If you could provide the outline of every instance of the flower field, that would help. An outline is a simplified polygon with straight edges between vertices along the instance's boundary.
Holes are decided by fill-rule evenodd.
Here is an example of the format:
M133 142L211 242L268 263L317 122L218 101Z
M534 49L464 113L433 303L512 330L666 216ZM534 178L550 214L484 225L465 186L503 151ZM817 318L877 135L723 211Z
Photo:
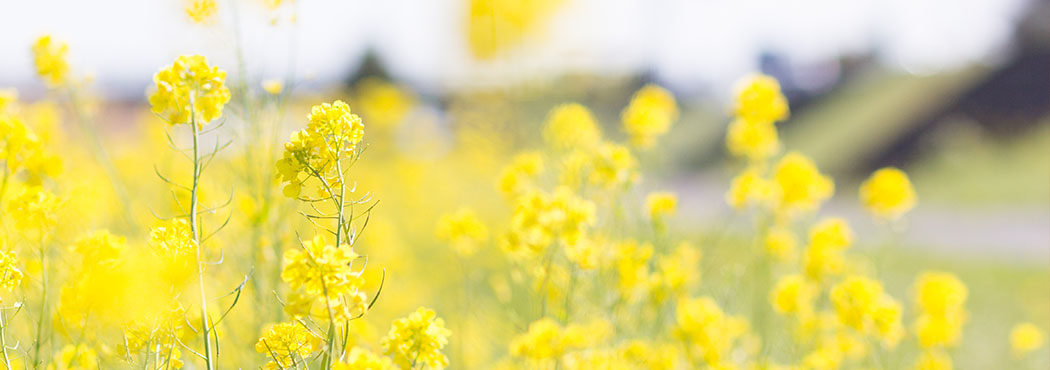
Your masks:
M365 77L339 90L297 91L297 77L256 78L240 64L220 64L207 55L185 54L157 67L139 102L108 102L97 97L92 79L69 58L79 47L51 34L25 41L42 95L27 97L15 88L0 89L0 364L9 369L795 369L1035 369L1050 366L1046 341L1050 292L1046 261L1020 263L930 251L902 240L910 218L925 196L906 170L882 166L857 179L835 180L801 147L790 147L779 133L793 111L778 79L759 72L739 77L713 137L692 137L695 106L717 102L684 100L658 82L606 86L590 80L455 91L440 97L382 77ZM472 18L467 38L476 59L490 58L555 5L540 1L514 19ZM715 141L725 176L701 189L683 179L681 148L703 139ZM205 25L218 12L215 1L193 0L179 16ZM863 211L863 222L826 205L834 199ZM519 26L498 34L484 33L491 21ZM700 190L718 193L718 203L692 201ZM481 9L494 1L472 1Z

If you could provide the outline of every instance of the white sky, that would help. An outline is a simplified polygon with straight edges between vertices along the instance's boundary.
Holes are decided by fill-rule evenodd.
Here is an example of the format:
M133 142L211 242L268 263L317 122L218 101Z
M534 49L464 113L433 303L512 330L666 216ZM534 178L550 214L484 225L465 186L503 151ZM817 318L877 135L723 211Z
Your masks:
M796 62L818 61L846 53L877 49L885 64L909 71L926 72L984 60L1002 51L1027 0L724 0L574 0L552 19L551 27L509 61L481 65L469 59L464 38L465 0L298 0L297 43L292 51L289 24L269 26L269 15L256 0L220 0L220 23L210 26L191 25L182 11L183 0L0 0L0 86L16 86L31 94L42 89L33 76L29 47L37 35L50 33L69 42L75 70L93 73L100 91L112 97L141 97L153 73L180 54L200 53L231 72L236 67L231 6L235 4L240 11L246 63L253 78L281 77L288 68L289 55L294 53L296 75L314 77L308 86L319 87L336 83L353 71L369 44L377 49L395 76L432 91L458 86L538 77L576 70L621 73L653 71L660 81L682 91L697 91L707 87L720 89L756 67L757 55L764 50L783 53Z

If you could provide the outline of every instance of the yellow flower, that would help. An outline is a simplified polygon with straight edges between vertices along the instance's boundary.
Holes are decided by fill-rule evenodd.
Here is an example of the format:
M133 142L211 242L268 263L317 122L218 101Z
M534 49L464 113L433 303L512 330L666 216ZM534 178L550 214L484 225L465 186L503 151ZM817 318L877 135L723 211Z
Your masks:
M763 241L764 241L765 249L768 254L781 261L785 261L793 259L795 255L795 250L798 243L796 236L790 229L779 226L775 226L769 230Z
M573 237L580 233L584 233L595 221L596 206L593 202L579 197L566 187L559 187L552 193L546 193L538 191L531 191L518 198L511 221L511 229L507 246L512 250L517 250L524 246L531 252L538 253L544 250L558 237Z
M321 345L321 339L314 335L300 323L295 321L286 323L279 323L271 326L256 343L254 347L256 352L264 354L271 359L264 367L269 370L290 368L298 364L305 365L309 360L310 355L319 349Z
M0 91L0 115L7 113L12 113L10 111L17 107L18 101L18 93L16 89L12 88L2 88Z
M148 98L153 112L170 124L188 124L194 121L199 127L222 116L223 106L230 100L230 91L225 85L226 72L207 64L206 58L200 55L177 57L173 64L163 68L154 75L154 90Z
M380 356L366 349L359 347L353 347L346 356L346 359L342 362L334 364L332 370L392 370L397 369L389 358Z
M528 1L506 0L470 0L467 9L469 13L468 23L465 31L470 52L473 57L480 60L490 60L523 43L531 33L539 29L567 0L540 0Z
M735 156L747 158L752 161L761 161L769 158L777 153L780 148L780 144L776 127L771 121L752 121L738 118L729 125L726 140L728 151Z
M829 295L840 321L844 324L855 329L859 332L873 334L881 337L891 343L895 343L900 333L900 304L884 293L881 283L869 278L854 275L848 277L842 282L832 287Z
M345 171L340 161L354 157L358 154L354 151L364 136L364 125L359 117L351 112L349 106L338 100L330 104L326 103L313 106L309 115L307 127L290 135L289 141L285 143L283 157L276 162L278 180L284 183L283 194L288 197L298 198L305 181L311 178L325 181L333 192L340 186L341 170ZM328 193L328 189L323 187L318 190L325 197L334 195Z
M47 370L80 370L99 369L99 362L97 354L95 350L83 344L75 345L77 346L66 344L59 352L55 353L52 363L47 366Z
M640 244L633 240L629 240L617 244L615 250L615 263L617 274L619 279L618 284L621 294L626 298L630 298L649 278L649 262L652 257L654 252L654 248L651 244L647 243Z
M544 138L548 144L557 149L590 148L598 144L601 140L601 132L591 112L585 107L577 103L561 104L553 108L548 115L543 134Z
M678 302L676 313L676 332L679 337L691 344L688 350L693 351L699 351L703 359L710 365L719 364L727 356L737 340L748 332L748 323L741 318L725 314L715 301L707 296L698 298L684 299Z
M576 264L581 270L590 270L596 268L599 262L598 260L603 241L594 239L582 233L575 233L562 238L562 242L565 246L565 253L568 260Z
M5 211L14 221L15 227L22 231L35 231L44 232L53 228L57 224L56 213L58 205L58 200L54 195L40 187L31 186L23 189L22 192L7 202Z
M780 199L779 205L788 211L796 210L808 212L816 209L827 199L831 196L834 190L834 185L831 179L821 174L812 160L800 154L792 152L786 155L778 162L774 171L774 181L779 189Z
M818 294L818 290L800 275L789 275L780 279L774 287L770 295L770 300L777 312L785 314L809 314L813 308L813 303Z
M217 5L215 0L189 0L185 11L186 13L194 23L202 24L211 21L217 12Z
M358 256L347 243L336 246L327 243L324 237L319 234L312 240L304 241L301 249L292 249L285 251L283 258L284 264L281 274L281 279L288 284L294 292L289 298L289 302L285 310L292 315L311 316L328 319L328 308L332 311L336 320L344 320L366 311L365 294L362 289L365 280L360 271L354 271L351 266ZM318 314L318 307L326 309Z
M853 235L852 230L846 221L840 218L827 218L822 220L812 227L810 231L810 241L811 245L817 245L840 251L848 248L852 243Z
M516 195L526 190L530 187L531 183L543 170L543 158L539 153L533 152L524 152L516 155L512 160L510 165L503 169L497 184L500 191L507 196L511 196Z
M625 132L631 137L632 145L641 148L649 148L655 144L656 139L668 132L672 123L678 118L679 111L673 95L668 91L654 84L650 84L643 87L634 94L629 104L621 114Z
M952 370L953 365L950 357L942 351L936 350L924 350L919 356L914 367L915 370Z
M591 171L589 175L589 182L605 189L612 189L625 186L633 183L637 180L639 175L637 171L637 161L631 152L627 147L618 144L610 143L602 143L598 147L592 158L592 163Z
M746 77L739 85L734 107L734 113L739 118L754 122L772 122L784 120L788 117L789 111L788 102L781 92L779 83L772 77L759 74Z
M603 319L597 319L585 324L571 324L564 328L550 318L545 318L531 322L527 332L514 337L509 344L509 352L514 356L534 360L546 360L557 359L571 351L586 348L601 342L611 333L611 325Z
M20 286L21 285L24 274L18 266L18 260L14 251L10 250L0 250L0 288L11 291Z
M1017 356L1022 356L1037 349L1043 345L1043 338L1042 331L1032 323L1022 323L1013 327L1010 334L1010 342L1013 353Z
M648 195L646 201L646 206L650 218L656 220L675 215L677 203L677 198L674 193L666 192L653 192Z
M485 225L480 221L472 210L463 208L454 213L446 214L441 216L437 224L435 231L436 237L440 240L450 244L455 252L463 256L470 256L475 252L479 244L488 239L488 231Z
M730 187L726 194L726 200L729 205L738 210L757 205L771 203L778 197L775 195L776 188L772 182L762 177L758 169L754 168L749 168L732 179Z
M404 88L393 83L376 78L367 78L356 85L357 93L357 105L363 117L368 120L370 124L385 127L393 126L403 121L416 104L416 98L410 89Z
M941 316L950 315L964 310L964 305L968 295L968 288L953 274L941 272L923 272L916 280L914 288L916 301L923 312L933 315Z
M916 195L911 183L904 172L895 168L883 168L873 173L861 186L859 191L861 202L867 209L878 217L886 219L896 219L913 208L916 202Z
M920 347L925 349L932 348L946 348L954 346L961 335L962 327L965 323L967 319L964 314L960 313L946 316L926 314L922 314L916 319L914 328Z
M68 80L70 67L68 61L68 44L58 41L52 39L51 35L43 35L37 39L32 48L35 66L37 74L50 86L55 87L65 84Z
M284 88L283 82L277 79L269 79L261 82L261 86L264 91L272 95L277 95L281 94Z
M382 339L381 344L385 354L393 357L393 361L402 368L409 368L424 364L431 368L442 369L448 365L448 358L440 352L448 342L451 331L445 328L444 320L437 317L433 310L421 307L407 317L395 320L387 336Z
M82 264L85 268L90 268L98 266L104 266L117 259L120 255L121 250L125 248L126 239L122 236L114 235L107 230L100 230L92 233L81 238L77 241L72 249L83 257Z

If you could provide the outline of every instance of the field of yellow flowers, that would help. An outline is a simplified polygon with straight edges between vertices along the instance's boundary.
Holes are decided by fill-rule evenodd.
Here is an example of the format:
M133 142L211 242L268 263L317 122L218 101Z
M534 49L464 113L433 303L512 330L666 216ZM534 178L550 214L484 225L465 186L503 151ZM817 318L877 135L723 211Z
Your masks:
M858 188L837 186L800 148L784 148L776 125L791 114L777 80L757 73L738 83L724 142L736 174L722 189L737 225L682 225L678 194L653 187L645 178L661 176L662 141L684 120L674 94L657 85L645 85L623 100L593 107L567 100L514 99L498 92L466 92L447 97L447 130L439 130L433 116L409 120L422 98L409 88L374 78L322 96L292 95L294 81L248 79L233 66L214 65L202 55L183 55L158 68L134 127L105 128L89 82L67 58L73 46L47 35L26 42L47 98L28 102L12 89L0 90L0 298L0 358L7 369L185 368L346 369L857 369L1046 368L1046 311L996 311L1022 302L979 300L967 276L1010 283L1020 272L950 263L890 245L873 252L855 250L854 244L879 244L877 235L857 235L844 219L820 210L833 194L847 194L869 211L871 219L890 236L919 200L907 173L893 167L876 170ZM211 17L215 2L195 1L186 12L197 21ZM519 110L519 101L544 101L543 106ZM478 41L480 55L490 54L493 43Z

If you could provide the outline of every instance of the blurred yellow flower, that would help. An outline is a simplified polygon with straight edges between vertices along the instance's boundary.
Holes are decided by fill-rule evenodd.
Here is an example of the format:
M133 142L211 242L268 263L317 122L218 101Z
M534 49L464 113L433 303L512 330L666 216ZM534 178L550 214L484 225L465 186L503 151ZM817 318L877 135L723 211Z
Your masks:
M754 162L762 161L775 155L780 149L780 144L776 127L772 121L752 121L738 118L729 125L726 138L727 148L732 155L745 158Z
M787 154L779 160L774 170L774 181L779 190L780 200L779 205L788 211L796 210L807 212L814 211L826 200L831 196L834 190L834 184L830 178L821 174L812 160L800 154L792 152Z
M775 226L769 230L763 240L766 252L771 256L781 261L787 261L794 258L798 242L794 233L788 228L779 226Z
M676 194L669 192L655 192L648 194L646 200L646 207L650 218L656 220L672 216L675 214L678 200Z
M347 354L344 361L334 364L332 370L391 370L398 369L394 365L391 359L378 355L371 351L360 347L353 347Z
M212 21L217 12L217 5L215 0L188 0L188 2L185 11L188 17L195 23L201 24Z
M748 330L748 323L742 318L725 314L715 301L708 297L682 299L677 305L676 314L676 333L682 339L690 343L687 350L692 351L698 351L700 355L708 364L713 366L721 363L729 354L734 345Z
M261 82L261 86L264 91L272 95L278 95L282 93L284 89L284 84L281 80L277 79L269 79Z
M357 106L363 117L370 122L370 125L377 125L381 127L390 127L401 123L416 105L416 97L411 90L391 82L376 78L367 78L356 85Z
M56 87L64 84L68 82L70 67L68 61L68 45L64 42L53 40L52 35L44 35L37 38L32 48L32 52L37 75L46 82L49 86Z
M73 345L67 344L59 351L55 353L52 361L47 367L48 370L88 370L99 369L99 359L96 351L84 344Z
M808 314L812 312L813 308L813 303L819 292L816 287L810 284L804 277L798 274L785 276L778 280L770 294L770 301L777 312L784 314Z
M445 328L444 320L438 317L434 311L426 308L421 307L407 317L395 320L387 336L382 339L381 345L386 355L392 356L394 363L403 369L410 368L424 364L429 368L442 369L448 365L448 358L440 352L447 344L451 331Z
M914 370L951 370L953 366L951 358L945 353L939 350L924 350L919 356L914 366Z
M654 84L650 84L643 87L634 94L630 102L621 114L624 129L631 138L632 145L641 148L648 148L653 146L657 139L668 132L673 122L678 119L679 111L674 96L668 91Z
M963 306L968 296L968 289L956 276L950 273L928 271L921 274L917 277L914 288L915 292L915 299L919 307L923 312L939 316L948 315L963 310Z
M561 104L553 108L548 114L543 131L543 137L550 146L559 149L589 148L598 144L601 140L601 131L589 109L577 103Z
M726 202L735 209L740 210L752 206L763 204L769 204L780 197L776 195L776 189L773 183L767 179L763 178L759 170L755 168L749 168L738 175L731 180L730 188L726 194Z
M256 343L254 347L255 351L265 355L272 360L263 367L268 370L284 369L298 365L305 365L311 355L321 347L321 339L314 335L302 324L296 321L284 323L279 323L271 326Z
M148 96L152 111L171 125L196 123L199 127L220 117L224 106L230 99L230 91L225 85L226 72L214 66L209 66L205 57L199 55L189 56L184 55L177 57L173 64L163 68L154 75L154 91Z
M770 123L786 119L789 114L788 102L781 92L780 86L777 80L767 75L757 74L746 77L738 84L737 93L734 108L735 115L741 119L752 122L766 122Z
M473 211L467 208L462 208L456 212L442 215L439 219L435 230L435 234L438 239L451 245L452 249L461 256L469 256L473 254L481 243L488 239L488 232L487 228L483 222L481 222Z
M480 60L487 60L492 59L523 43L526 37L540 29L557 9L561 7L565 0L539 0L527 1L505 0L470 0L467 8L469 12L467 20L466 33L469 49L473 57Z
M1042 332L1038 327L1031 323L1022 323L1014 326L1011 331L1010 338L1011 349L1016 356L1022 356L1039 348L1043 345L1043 336Z
M867 209L878 217L888 219L896 219L913 208L916 202L916 195L908 176L901 170L894 168L885 168L875 171L861 186L859 192L861 202Z

